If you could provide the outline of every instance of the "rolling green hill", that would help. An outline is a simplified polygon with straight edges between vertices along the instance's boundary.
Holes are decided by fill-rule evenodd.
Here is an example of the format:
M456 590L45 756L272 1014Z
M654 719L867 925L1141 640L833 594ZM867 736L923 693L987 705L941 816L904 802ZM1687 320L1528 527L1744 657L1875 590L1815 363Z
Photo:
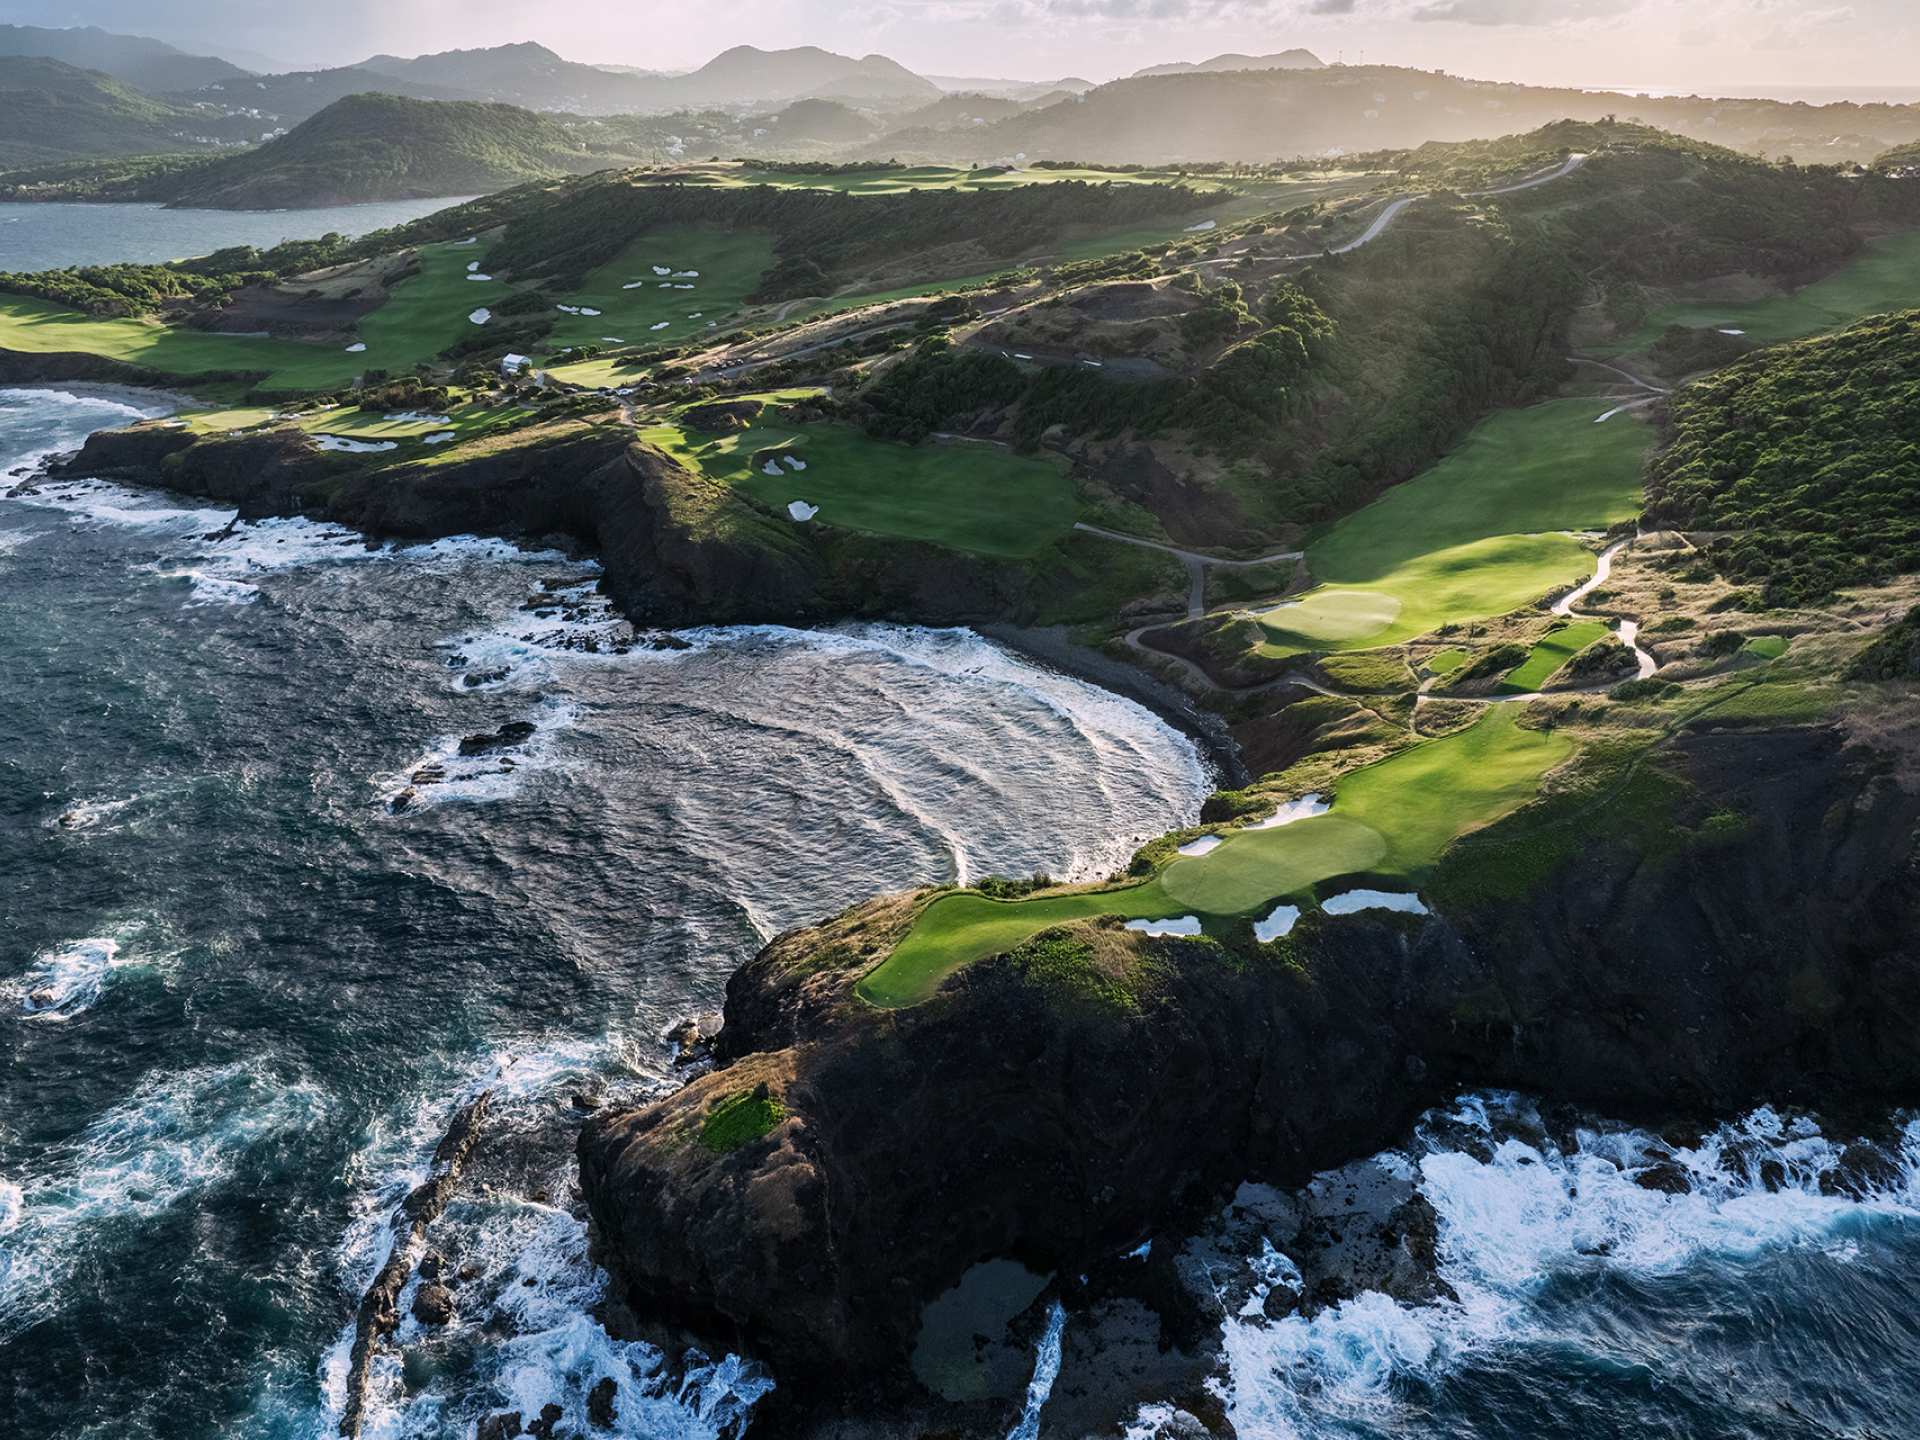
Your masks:
M104 73L77 68L56 59L0 55L0 168L46 164L80 157L149 154L201 150L211 143L255 138L259 124L204 115L145 95Z
M433 102L370 94L344 98L277 140L179 176L167 177L149 195L179 205L214 208L283 208L489 192L525 182L594 169L615 162L591 154L559 123L512 106L469 102Z

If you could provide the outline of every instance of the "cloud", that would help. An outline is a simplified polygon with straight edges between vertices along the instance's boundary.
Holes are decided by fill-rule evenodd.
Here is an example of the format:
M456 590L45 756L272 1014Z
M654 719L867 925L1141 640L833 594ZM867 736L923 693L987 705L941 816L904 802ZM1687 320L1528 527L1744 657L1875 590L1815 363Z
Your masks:
M1316 16L1342 16L1354 13L1356 0L1311 0L1306 13Z
M1415 7L1410 18L1418 22L1451 23L1485 26L1548 26L1574 21L1614 17L1636 7L1635 0L1433 0Z

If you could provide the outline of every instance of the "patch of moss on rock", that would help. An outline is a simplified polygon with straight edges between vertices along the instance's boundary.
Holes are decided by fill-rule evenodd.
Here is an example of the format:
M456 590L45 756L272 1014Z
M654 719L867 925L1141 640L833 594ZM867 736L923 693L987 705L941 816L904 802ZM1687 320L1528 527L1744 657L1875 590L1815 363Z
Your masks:
M723 1099L710 1109L701 1125L698 1138L702 1146L717 1154L730 1153L768 1135L785 1116L785 1108L763 1085L754 1091L742 1092Z

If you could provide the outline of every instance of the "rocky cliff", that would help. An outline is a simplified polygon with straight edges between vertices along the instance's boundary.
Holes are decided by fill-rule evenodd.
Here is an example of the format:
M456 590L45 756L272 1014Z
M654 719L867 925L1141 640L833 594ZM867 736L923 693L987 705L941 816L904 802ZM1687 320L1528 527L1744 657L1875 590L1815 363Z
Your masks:
M375 537L420 540L469 533L573 544L603 561L608 595L636 624L665 627L737 623L822 623L852 619L884 619L932 625L1022 621L1071 603L1086 582L1056 555L1028 563L966 555L942 547L823 526L801 526L641 442L624 426L564 420L414 463L371 463L366 457L323 452L295 427L205 437L178 426L148 425L98 432L56 472L166 488L235 505L244 519L295 514L347 524Z
M1913 1101L1920 1088L1920 796L1900 786L1884 758L1817 728L1691 738L1670 759L1692 787L1689 811L1735 817L1648 853L1604 834L1518 907L1469 907L1432 918L1310 916L1280 945L1144 938L1106 925L1077 926L961 972L923 1006L880 1012L857 999L851 984L911 921L917 899L894 896L778 939L731 980L715 1070L655 1104L596 1118L580 1139L581 1176L605 1261L638 1300L772 1360L789 1395L918 1394L906 1368L927 1303L993 1256L1071 1277L1205 1212L1242 1179L1288 1183L1382 1147L1421 1109L1473 1085L1511 1086L1620 1113L1724 1112L1755 1101ZM752 1111L758 1124L716 1127L716 1118Z

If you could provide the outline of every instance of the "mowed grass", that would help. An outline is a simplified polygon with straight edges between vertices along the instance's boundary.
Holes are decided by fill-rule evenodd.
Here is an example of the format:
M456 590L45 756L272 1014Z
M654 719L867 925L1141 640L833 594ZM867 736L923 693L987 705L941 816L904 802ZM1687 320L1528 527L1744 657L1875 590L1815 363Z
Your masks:
M623 343L632 347L651 347L705 336L739 314L774 260L771 235L762 231L735 231L709 227L672 227L650 232L632 243L614 260L590 272L578 288L546 287L556 302L599 310L597 317L556 312L557 325L541 351L547 355L572 346ZM556 377L579 382L569 366L554 370ZM657 275L655 267L667 268L669 275ZM676 272L698 271L693 277Z
M279 418L279 413L265 406L183 412L178 418L195 433L209 435L289 425L315 435L332 435L366 441L394 440L409 448L431 435L451 433L455 440L441 443L450 446L491 432L531 414L531 408L519 405L491 406L470 401L454 404L428 418L402 418L423 412L384 412L356 407L332 408Z
M1867 315L1920 307L1920 231L1871 240L1863 254L1836 273L1790 294L1745 302L1680 302L1655 309L1635 332L1624 339L1596 349L1596 353L1620 354L1651 347L1670 326L1740 330L1753 340L1767 344L1803 337L1840 327Z
M0 296L0 348L31 353L84 352L179 376L239 371L263 374L262 388L291 391L325 390L346 384L369 369L405 372L473 331L468 313L511 292L503 281L469 282L465 265L477 256L476 247L447 244L421 248L421 271L396 285L383 305L360 320L357 334L367 350L349 353L343 342L312 343L250 335L223 336L143 319L93 317L25 297Z
M1164 920L1194 913L1209 927L1261 914L1281 900L1310 905L1316 885L1344 874L1398 876L1416 887L1455 838L1509 814L1536 795L1541 777L1572 754L1574 742L1558 733L1523 729L1513 706L1495 706L1466 730L1407 749L1340 780L1334 811L1274 829L1233 831L1208 855L1176 858L1145 883L1120 888L1079 890L1005 902L973 893L948 895L929 904L891 955L859 981L858 992L870 1002L890 1009L927 1000L949 975L981 959L1007 951L1052 926L1099 917Z
M708 436L671 418L643 429L642 438L783 513L794 500L820 508L810 523L938 544L957 550L1002 558L1029 558L1067 535L1079 510L1073 484L1059 463L982 445L907 445L873 439L854 427L837 423L783 424L774 419L733 435ZM795 472L783 464L770 476L753 456L772 449L799 458L808 468Z
M1551 632L1534 646L1526 661L1505 677L1500 688L1508 694L1526 694L1534 692L1575 655L1608 634L1611 627L1597 621L1578 621Z
M1569 531L1604 529L1639 513L1642 466L1652 438L1645 424L1629 414L1595 425L1601 403L1579 397L1497 414L1476 427L1464 443L1436 466L1343 520L1307 548L1307 561L1319 588L1257 617L1266 635L1260 653L1279 658L1303 652L1366 648L1398 643L1449 622L1460 623L1512 612L1592 571L1592 556Z
M1172 168L1125 172L1086 167L1069 169L997 168L974 169L939 165L924 165L836 173L768 170L746 167L713 170L711 183L734 186L766 185L781 189L825 189L858 196L895 194L918 190L947 190L970 191L1009 189L1066 181L1128 185L1184 183L1203 192L1230 188L1212 177L1183 177Z

